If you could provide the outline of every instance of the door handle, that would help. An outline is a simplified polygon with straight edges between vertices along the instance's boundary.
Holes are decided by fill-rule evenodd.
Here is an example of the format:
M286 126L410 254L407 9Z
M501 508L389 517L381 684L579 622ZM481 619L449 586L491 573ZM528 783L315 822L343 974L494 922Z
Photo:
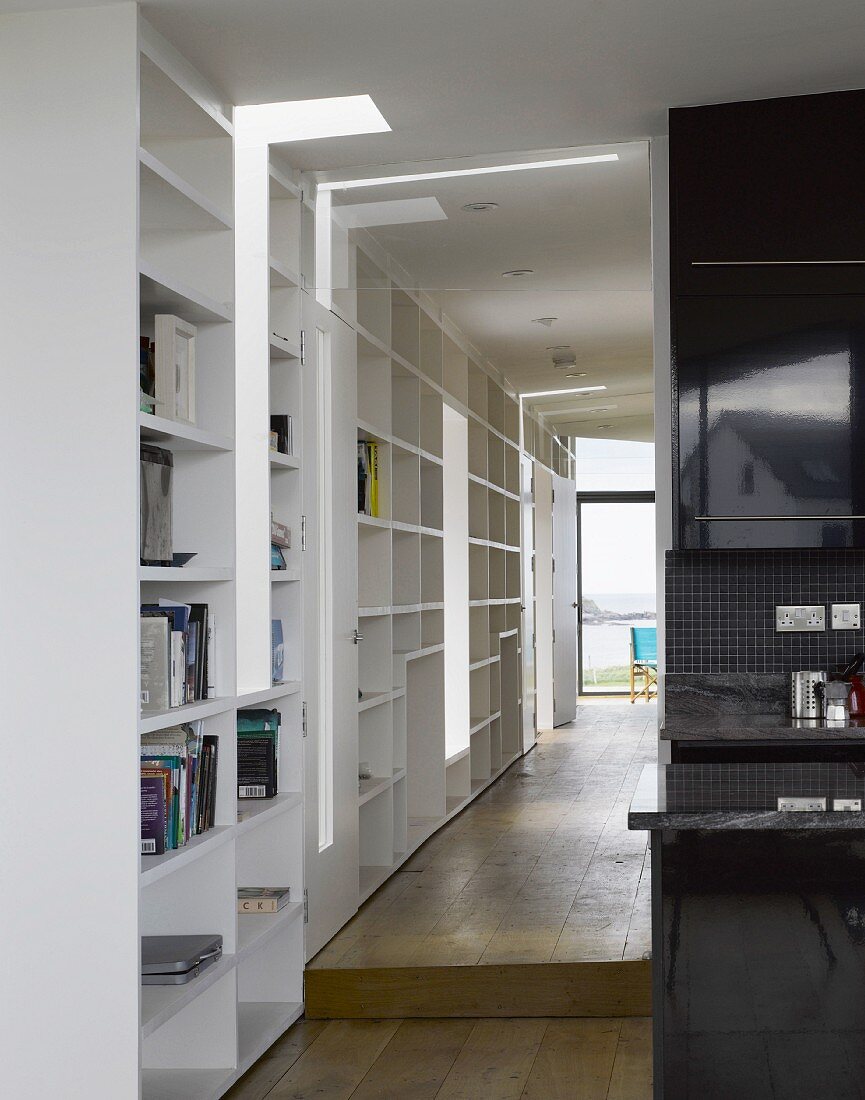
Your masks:
M364 640L364 634L357 629L353 630L353 636L352 638L353 644L357 645Z

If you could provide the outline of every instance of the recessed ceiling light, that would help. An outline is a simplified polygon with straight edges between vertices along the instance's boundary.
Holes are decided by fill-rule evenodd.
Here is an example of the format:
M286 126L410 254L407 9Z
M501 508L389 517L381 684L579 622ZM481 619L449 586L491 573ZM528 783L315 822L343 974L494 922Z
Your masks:
M542 317L532 319L532 323L536 323L549 328L554 322L558 320L558 317L552 316Z
M546 350L551 351L571 350L572 345L556 345L547 347Z
M467 212L476 212L480 213L491 212L499 208L499 204L491 201L479 201L477 202L471 202L463 205L462 209Z
M612 428L613 424L600 424L596 426L598 430L606 430Z
M275 143L351 135L386 132L392 129L368 94L350 96L277 102L235 107L235 119L238 145L246 148Z
M361 179L322 182L318 184L318 190L336 190L422 181L433 179L462 177L549 168L618 161L618 153L611 153L511 164L497 165L475 168L435 171Z
M512 269L501 273L503 277L522 277L534 274L534 269Z
M571 378L580 378L587 377L587 372L573 372L568 374L564 377Z

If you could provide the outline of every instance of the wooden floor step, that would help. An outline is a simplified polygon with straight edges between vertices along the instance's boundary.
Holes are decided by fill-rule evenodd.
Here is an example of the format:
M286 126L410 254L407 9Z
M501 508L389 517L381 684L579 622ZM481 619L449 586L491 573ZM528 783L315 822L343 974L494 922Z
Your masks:
M364 1019L485 1017L643 1017L651 1015L651 961L641 960L624 961L457 966L310 969L306 970L306 1017L312 1019Z

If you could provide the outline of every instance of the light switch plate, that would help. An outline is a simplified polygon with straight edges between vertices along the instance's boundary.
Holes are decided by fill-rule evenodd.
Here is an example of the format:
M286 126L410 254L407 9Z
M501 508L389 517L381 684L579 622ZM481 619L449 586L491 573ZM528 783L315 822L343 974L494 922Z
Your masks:
M826 630L826 622L825 605L780 605L775 608L775 624L776 632L821 632Z
M831 608L831 624L833 630L859 630L861 621L860 608L859 603L832 603Z

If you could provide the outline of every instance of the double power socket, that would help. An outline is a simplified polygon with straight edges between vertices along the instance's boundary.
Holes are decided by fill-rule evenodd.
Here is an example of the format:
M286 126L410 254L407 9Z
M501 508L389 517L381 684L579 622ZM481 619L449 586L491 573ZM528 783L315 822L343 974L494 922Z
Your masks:
M821 632L826 630L826 607L822 605L778 605L775 609L775 632ZM861 621L860 605L856 603L834 603L830 605L831 611L831 626L833 630L859 630Z

